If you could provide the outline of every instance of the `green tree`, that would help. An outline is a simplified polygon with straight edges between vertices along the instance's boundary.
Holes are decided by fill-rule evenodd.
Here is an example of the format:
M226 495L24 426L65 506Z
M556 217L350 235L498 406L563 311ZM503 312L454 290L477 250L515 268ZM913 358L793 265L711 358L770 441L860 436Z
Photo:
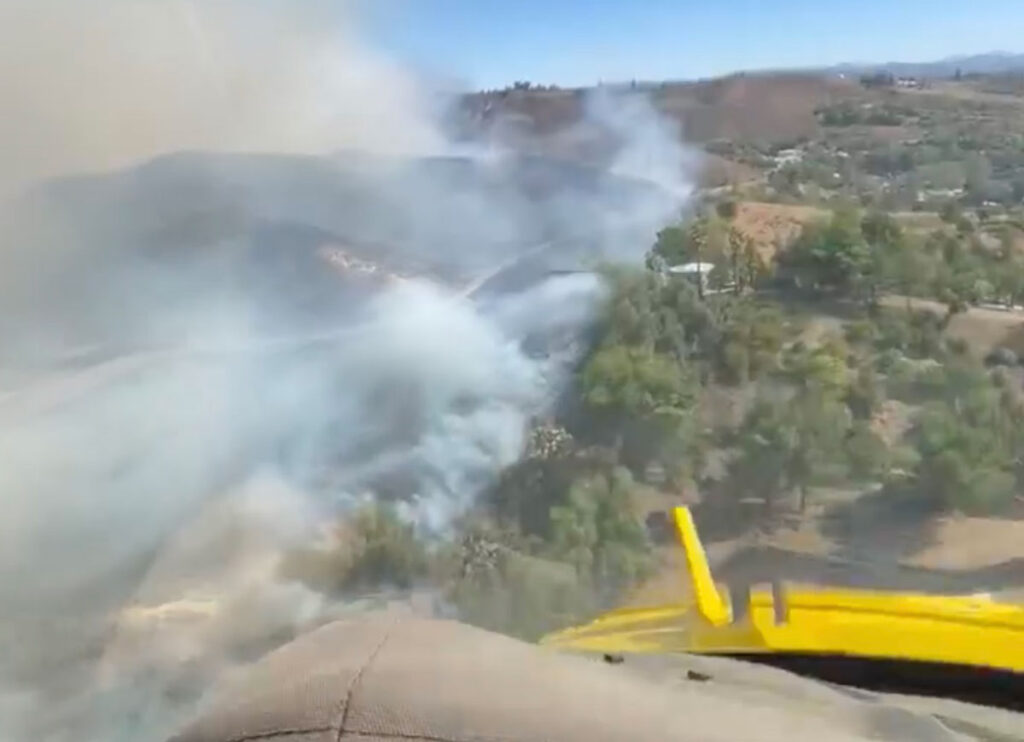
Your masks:
M763 272L763 268L760 257L751 239L734 226L730 225L727 231L726 242L726 256L734 295L741 295L744 290L753 286Z
M464 621L533 640L562 624L578 622L595 611L620 602L624 593L649 575L654 563L646 532L637 515L636 487L628 470L597 459L582 460L578 452L572 478L561 479L562 490L550 491L544 528L526 533L516 521L470 518L459 525L461 539L446 561L450 582L448 597ZM529 446L529 459L566 459L564 437L550 428Z
M843 461L843 444L849 424L849 413L841 402L820 388L808 387L797 390L792 398L759 399L752 408L738 431L736 445L737 453L729 467L726 487L737 496L754 496L763 499L769 513L775 509L781 496L795 490L799 497L798 507L802 513L805 508L810 487L817 482L827 480Z
M718 203L716 206L716 212L719 217L727 222L731 222L736 216L738 212L738 206L735 200L731 199L727 199Z
M982 371L966 362L946 366L931 382L931 400L918 415L911 438L920 459L914 477L918 494L937 506L972 513L995 513L1007 507L1015 495L1024 447L1020 432L1022 420L1019 406L996 387Z
M818 386L810 386L801 390L788 406L786 422L792 429L793 444L786 463L786 474L789 485L798 491L800 513L805 511L810 486L818 482L838 478L844 462L843 446L850 424L850 415L845 405L837 398L832 390Z
M869 420L881 402L883 397L882 385L875 370L874 365L870 362L862 362L857 368L846 391L845 398L846 403L852 415L859 420Z
M781 401L761 398L757 400L746 416L737 434L735 444L736 452L728 467L725 489L734 498L754 497L763 501L769 514L775 510L778 500L787 490L787 466L792 452L796 444L796 436L791 426L787 424L784 405Z
M966 163L965 196L971 203L978 204L988 200L993 188L992 181L992 163L984 153L974 152L969 155Z
M1017 305L1024 299L1024 261L1015 249L1013 235L1009 230L1005 230L1001 237L1001 250L991 266L992 281L1000 300L1010 307Z
M694 263L703 264L708 252L708 248L711 235L711 231L709 227L709 221L702 217L693 220L688 227L686 233L690 251ZM702 300L704 297L704 289L705 277L698 272L697 289L698 295Z
M327 548L298 549L287 554L282 562L281 571L288 578L304 582L317 590L333 595L389 587L408 588L427 576L430 564L427 548L411 524L403 521L392 506L382 503L375 503L359 509L338 526L335 543Z
M874 274L874 259L869 246L864 238L856 212L849 210L837 210L828 222L810 224L804 227L794 244L779 256L780 267L794 278L801 287L821 292L832 292L848 296L860 295L864 290L866 280Z
M672 356L645 348L614 345L597 350L584 367L581 379L581 390L588 409L593 415L593 427L611 434L622 461L638 473L652 460L660 460L673 484L681 480L699 457L701 450L700 435L695 423L694 410L699 385L690 367Z
M933 255L929 255L917 241L905 241L901 249L894 251L890 256L886 265L887 281L895 291L908 297L934 297L937 273L936 259Z
M988 430L962 422L951 408L935 405L926 410L919 420L915 434L920 463L916 474L919 491L941 507L961 510L970 513L986 513L997 512L1008 505L1013 496L1016 484L1012 471L1012 461Z
M644 348L612 344L598 350L585 366L582 377L583 395L588 405L616 417L650 419L660 416L678 416L686 413L694 403L696 390L693 380L673 357Z
M348 589L371 588L382 585L391 585L401 588L408 588L425 575L428 565L425 548L418 538L412 525L401 520L394 509L385 504L374 504L356 512L350 532L353 557L342 584Z
M790 348L783 361L786 374L798 389L803 390L817 389L830 398L839 399L846 393L852 379L846 361L849 354L848 348L840 338L828 338L824 343L811 347L799 345Z
M620 467L609 472L593 474L574 482L565 504L552 509L551 518L553 529L550 551L557 558L573 565L581 578L592 582L600 594L609 597L617 596L649 574L652 566L650 547L643 527L635 515L634 483L628 470Z
M956 225L963 217L963 213L962 209L957 201L951 200L944 204L940 211L940 216L942 220L952 225Z
M603 328L605 344L620 344L653 347L659 340L661 332L659 325L659 308L661 288L657 275L651 272L619 267L604 267L603 276L611 288L610 297L605 307Z
M535 641L555 628L579 622L599 607L588 585L582 584L572 565L531 553L515 534L483 520L475 519L461 525L461 536L451 550L448 566L449 573L446 598L457 609L460 620L488 629Z
M717 379L725 384L740 385L776 368L778 355L784 341L785 327L782 315L776 306L756 301L748 297L737 298L720 296L712 304L711 327L706 328L698 347L702 357L711 359Z
M861 220L861 231L869 250L869 256L862 268L861 280L870 305L875 305L881 292L899 284L908 248L903 230L892 216L883 212L870 212Z
M939 232L930 236L925 245L925 249L936 258L935 283L933 293L941 301L947 304L949 317L966 310L969 305L980 300L977 291L979 280L985 278L983 266L978 254L972 248L970 242L961 235L953 235Z
M875 341L875 349L880 352L896 350L903 355L918 359L937 358L942 356L944 349L945 318L928 309L904 311L884 308L874 313Z
M857 480L874 480L883 478L888 470L890 462L890 456L887 444L871 427L870 423L864 419L855 422L848 432L845 443L845 449L851 476Z
M534 427L530 434L525 455L518 461L504 470L484 498L501 522L512 525L525 535L546 538L550 535L549 508L563 500L574 478L587 469L589 462L576 448L573 439L562 427L552 425Z
M888 213L876 211L871 211L864 216L861 222L861 230L864 238L869 245L876 246L889 250L900 248L904 239L904 234L902 228L896 220Z
M692 251L689 234L682 225L671 225L658 232L655 244L652 250L653 254L661 258L669 265L676 265L691 261Z

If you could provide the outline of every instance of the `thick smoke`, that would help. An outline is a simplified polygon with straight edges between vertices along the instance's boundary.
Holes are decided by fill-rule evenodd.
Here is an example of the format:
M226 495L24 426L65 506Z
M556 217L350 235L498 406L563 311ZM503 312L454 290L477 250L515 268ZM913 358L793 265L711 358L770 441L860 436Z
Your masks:
M616 139L615 177L582 167L510 156L454 157L431 111L434 100L410 73L361 43L349 8L335 3L242 0L70 3L53 0L0 0L0 138L5 166L0 188L12 194L2 216L0 355L0 659L0 741L161 740L199 703L208 689L275 644L350 607L277 578L282 552L323 537L325 525L367 498L391 499L424 529L439 533L503 467L517 459L530 418L547 410L578 352L575 340L600 300L601 284L589 273L551 276L606 256L639 257L656 228L680 208L687 194L688 160L673 131L640 100L595 99L587 109L588 120Z
M0 158L6 185L32 178L122 167L159 154L187 150L215 150L322 153L341 148L395 154L436 152L442 141L423 113L429 101L420 97L414 78L358 41L351 20L351 2L267 0L159 0L152 2L124 0L78 3L61 0L3 0L0 4Z

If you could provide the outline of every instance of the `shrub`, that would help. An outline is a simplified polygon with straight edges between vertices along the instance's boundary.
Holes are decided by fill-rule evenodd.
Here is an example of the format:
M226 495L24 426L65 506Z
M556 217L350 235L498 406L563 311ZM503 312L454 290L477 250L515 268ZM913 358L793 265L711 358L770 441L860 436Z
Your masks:
M845 442L845 446L851 476L855 479L866 480L873 480L883 477L887 473L889 465L889 450L885 442L871 427L866 421L858 421L852 427Z
M428 551L412 525L402 521L393 508L385 504L372 504L360 509L350 519L338 525L333 543L326 547L296 550L286 555L281 566L283 576L303 582L316 590L329 594L338 594L390 587L407 589L426 576L429 569Z
M985 358L985 364L989 366L994 366L1013 367L1018 365L1020 360L1016 352L1009 348L1003 347L999 347L992 350Z

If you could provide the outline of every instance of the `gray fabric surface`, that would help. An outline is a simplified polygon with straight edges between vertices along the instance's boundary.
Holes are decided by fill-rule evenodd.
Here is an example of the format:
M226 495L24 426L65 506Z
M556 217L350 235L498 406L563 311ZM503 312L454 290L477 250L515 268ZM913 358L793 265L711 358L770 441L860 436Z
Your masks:
M580 657L567 656L453 622L370 614L324 627L267 656L174 742L241 742L247 740L318 742L345 740L434 740L440 742L661 742L666 740L800 742L886 740L943 742L961 739L928 716L900 710L889 713L841 693L754 693L738 684L675 682Z

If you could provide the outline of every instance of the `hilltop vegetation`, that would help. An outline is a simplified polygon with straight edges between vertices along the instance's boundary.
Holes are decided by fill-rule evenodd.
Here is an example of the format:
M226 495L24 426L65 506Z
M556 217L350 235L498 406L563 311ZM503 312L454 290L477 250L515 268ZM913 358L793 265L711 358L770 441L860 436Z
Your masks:
M960 200L975 206L990 202L1006 206L1019 205L1024 194L1024 100L1019 76L1008 74L944 80L911 80L907 87L898 87L894 78L881 85L849 75L781 74L739 75L714 80L625 86L648 96L657 110L677 123L686 138L714 156L705 172L706 186L758 186L754 192L771 198L821 202L840 197L883 208L938 210L947 200ZM566 157L599 161L611 151L600 133L583 127L585 91L520 87L484 93L466 99L460 121L467 135L507 136L511 146ZM558 135L572 128L573 138Z
M972 252L969 237L944 234L916 241L884 213L835 212L827 222L809 224L772 267L761 267L754 282L745 283L730 254L714 252L699 235L713 230L717 217L697 217L678 242L662 234L652 254L713 261L731 288L700 298L698 289L649 270L647 276L619 278L604 340L583 372L583 393L588 400L625 375L632 383L622 391L622 397L657 400L659 390L674 389L675 399L696 400L711 384L753 388L753 400L740 427L715 431L706 446L688 445L687 471L701 470L700 452L710 445L731 450L727 475L713 486L715 496L748 497L756 491L770 511L788 494L798 493L800 510L812 485L881 482L896 492L922 499L935 508L994 513L1007 509L1024 481L1014 462L1022 455L1021 406L1008 365L1016 360L1007 348L988 359L1002 368L990 372L960 344L944 336L949 319L977 299L978 286L1016 272L1016 262ZM913 426L898 440L885 441L872 425L876 410L889 398L917 408ZM809 320L793 311L795 304L842 308L844 317L835 331L808 338ZM891 291L937 297L948 303L945 314L883 306L883 297ZM608 356L659 366L659 374L626 373L604 362ZM619 418L645 419L626 405L618 405ZM697 406L692 402L688 409L670 408L675 419L685 419ZM671 445L673 428L666 429L658 444ZM1007 280L1010 302L1017 284ZM675 380L666 370L675 365Z

